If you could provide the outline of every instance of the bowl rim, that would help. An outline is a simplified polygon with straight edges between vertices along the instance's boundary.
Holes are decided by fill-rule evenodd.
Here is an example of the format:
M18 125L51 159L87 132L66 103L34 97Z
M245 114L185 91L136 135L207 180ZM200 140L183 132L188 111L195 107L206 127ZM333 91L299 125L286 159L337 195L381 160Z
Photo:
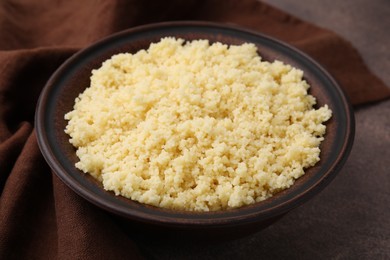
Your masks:
M65 61L54 73L47 82L39 98L36 109L35 118L35 122L38 144L41 151L45 159L54 172L63 182L80 196L99 207L123 217L133 220L167 226L211 226L242 225L246 223L255 222L272 218L281 215L302 204L311 198L314 194L318 193L333 180L345 163L352 148L355 131L353 111L347 96L334 78L317 62L305 53L290 45L282 41L261 33L236 25L202 21L170 21L143 25L118 32L98 41L87 47L77 52ZM120 207L114 207L110 202L97 198L95 193L86 189L81 184L70 177L65 169L54 155L53 150L49 143L49 138L45 129L44 120L44 111L48 102L48 94L55 85L58 79L64 71L71 67L72 63L85 53L89 52L112 41L117 40L129 34L157 29L167 27L191 27L189 26L204 27L212 27L218 29L228 29L243 32L253 36L265 38L294 52L315 66L333 85L341 98L343 107L346 112L346 138L341 149L340 153L329 171L324 174L317 182L310 186L306 191L280 203L275 206L246 214L225 214L229 211L224 211L219 215L214 212L183 212L173 211L164 215L152 214ZM236 211L240 211L239 207Z

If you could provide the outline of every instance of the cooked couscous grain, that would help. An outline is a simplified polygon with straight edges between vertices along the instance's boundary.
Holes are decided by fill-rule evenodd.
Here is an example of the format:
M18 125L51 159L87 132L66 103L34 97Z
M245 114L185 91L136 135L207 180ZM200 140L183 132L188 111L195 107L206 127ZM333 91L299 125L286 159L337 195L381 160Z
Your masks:
M115 55L92 73L90 86L75 101L74 110L64 115L68 123L65 132L71 136L70 141L77 149L78 162L76 167L101 181L105 189L139 202L166 208L195 211L221 210L238 207L267 199L277 192L290 187L296 179L304 174L304 169L319 162L320 146L326 127L323 123L331 117L331 110L326 106L314 110L315 98L307 93L309 85L303 78L302 71L279 61L269 62L261 60L255 45L249 44L230 46L219 43L209 44L208 40L185 41L181 39L165 38L158 43L151 44L148 50L142 50L134 54L126 53Z

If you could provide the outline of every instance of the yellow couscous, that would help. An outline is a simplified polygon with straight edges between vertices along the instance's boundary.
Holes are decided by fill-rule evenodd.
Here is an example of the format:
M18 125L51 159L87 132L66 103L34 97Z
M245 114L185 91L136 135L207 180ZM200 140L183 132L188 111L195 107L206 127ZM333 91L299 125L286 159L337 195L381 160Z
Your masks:
M302 71L279 61L269 62L262 60L254 43L237 46L230 46L220 43L209 44L208 40L198 40L190 42L168 37L135 54L125 53L118 54L104 62L100 68L92 72L91 84L75 101L74 110L64 115L68 122L65 132L71 137L70 141L77 149L78 162L76 167L101 181L105 189L139 202L165 208L194 211L211 211L238 207L267 199L277 192L290 187L296 179L303 175L305 168L315 165L319 161L320 147L326 127L323 123L331 117L331 111L326 105L318 109L313 108L316 99L307 93L309 85L303 78Z

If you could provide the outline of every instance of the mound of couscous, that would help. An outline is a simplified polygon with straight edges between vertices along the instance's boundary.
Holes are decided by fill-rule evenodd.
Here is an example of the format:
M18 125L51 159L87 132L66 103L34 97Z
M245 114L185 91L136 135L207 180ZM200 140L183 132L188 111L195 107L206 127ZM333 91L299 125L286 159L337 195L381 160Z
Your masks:
M331 117L331 110L326 106L314 110L315 98L307 93L309 85L303 78L303 72L279 61L272 62L262 61L254 44L230 46L219 43L209 44L208 40L185 41L181 39L165 38L151 45L148 50L141 50L135 54L125 53L115 55L92 73L90 86L75 101L74 110L64 115L68 122L65 132L71 136L70 141L77 149L78 162L76 167L101 181L105 189L139 202L165 208L195 211L212 211L238 207L267 199L277 192L290 187L296 179L304 174L304 169L319 162L320 146L326 127L323 123Z

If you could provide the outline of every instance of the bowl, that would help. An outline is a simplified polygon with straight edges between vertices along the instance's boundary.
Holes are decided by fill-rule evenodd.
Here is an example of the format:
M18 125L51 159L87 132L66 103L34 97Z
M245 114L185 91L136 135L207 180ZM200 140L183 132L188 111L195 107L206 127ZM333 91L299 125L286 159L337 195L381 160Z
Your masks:
M220 237L231 238L249 234L260 230L316 195L337 175L347 158L352 146L354 135L354 117L349 103L336 81L315 61L303 53L285 43L262 34L234 26L205 22L190 22L170 22L146 25L120 32L96 43L72 56L52 75L42 92L37 106L35 122L38 142L43 155L55 174L68 186L82 197L99 207L118 216L125 223L150 231L206 238ZM180 37L186 40L207 39L211 42L221 42L227 44L241 44L247 42L255 44L264 60L272 61L277 59L303 70L305 79L311 86L309 93L317 98L317 107L327 104L333 112L333 116L327 123L327 132L321 146L320 162L306 170L305 175L299 178L292 187L282 191L267 200L239 208L212 212L194 212L169 210L146 205L115 195L111 192L105 191L100 183L90 176L75 168L75 164L78 160L74 148L69 142L69 136L63 132L67 123L64 119L65 113L72 110L75 99L89 84L91 71L100 67L103 61L118 53L127 52L134 53L141 49L147 49L150 43L155 42L166 36Z

